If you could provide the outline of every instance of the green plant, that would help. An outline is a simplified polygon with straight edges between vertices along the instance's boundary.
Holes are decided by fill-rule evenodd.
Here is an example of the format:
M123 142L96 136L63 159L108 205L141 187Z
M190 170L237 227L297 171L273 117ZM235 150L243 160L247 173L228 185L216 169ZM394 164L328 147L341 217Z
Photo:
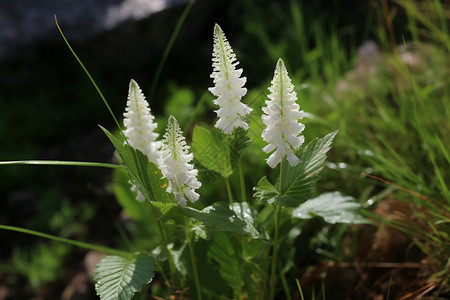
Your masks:
M310 142L303 150L299 149L304 139L299 135L304 126L297 122L302 116L296 103L296 95L282 60L278 62L271 88L271 104L262 109L266 114L262 119L267 128L262 132L263 139L269 143L265 151L276 150L266 162L273 168L280 163L280 173L273 186L265 176L254 189L257 203L264 206L259 208L246 201L246 188L240 156L251 141L246 135L245 129L253 128L251 135L261 135L261 127L253 127L232 118L241 119L252 110L244 105L238 109L240 96L234 104L228 104L226 97L235 97L234 87L241 87L245 82L231 68L233 54L222 44L215 51L217 77L215 83L221 85L215 94L224 102L217 101L225 113L217 112L222 121L220 128L223 132L208 129L197 126L194 130L191 154L176 119L170 116L160 152L161 142L155 140L159 134L153 132L156 127L146 101L136 82L131 80L123 130L114 116L122 138L117 138L104 128L102 129L117 150L120 165L47 161L5 162L1 164L65 164L108 167L117 169L115 191L121 204L136 219L155 228L159 235L149 248L141 249L137 252L118 250L51 236L29 230L2 225L1 228L39 235L55 240L93 249L101 249L110 254L101 260L94 274L97 292L102 299L129 299L154 277L154 272L161 273L167 294L187 287L194 298L215 298L227 295L242 299L247 297L263 299L267 298L274 299L277 293L276 284L280 278L279 250L289 231L300 223L291 217L292 212L288 207L299 207L309 199L307 209L301 213L294 211L295 217L303 219L312 216L323 216L327 222L368 222L356 217L359 205L354 201L346 217L332 218L347 206L348 202L337 202L334 213L321 209L323 198L312 199L318 177L337 131ZM196 179L198 172L191 163L194 155L206 171L218 174L224 178L229 202L215 201L209 206L195 203L196 208L186 206L186 200L197 201L200 196L196 191L202 184ZM234 198L229 177L239 168L239 183L242 197L239 202ZM131 187L124 188L124 173L119 169L125 169ZM327 201L337 200L339 196L329 193ZM111 113L108 103L94 84ZM208 282L212 275L217 279L215 283ZM226 123L241 125L228 128ZM214 288L221 283L226 289ZM77 58L92 81L92 77ZM250 118L262 118L257 113ZM129 194L128 188L138 193ZM285 164L286 156L290 164Z

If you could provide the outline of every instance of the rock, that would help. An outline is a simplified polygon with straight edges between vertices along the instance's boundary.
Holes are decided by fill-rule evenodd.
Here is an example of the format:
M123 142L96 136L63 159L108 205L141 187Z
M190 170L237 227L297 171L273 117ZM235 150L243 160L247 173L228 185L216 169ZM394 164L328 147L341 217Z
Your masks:
M0 2L0 61L14 57L19 54L22 47L27 45L59 39L53 16L56 15L64 28L65 33L70 36L72 41L85 41L100 33L113 29L127 22L144 19L154 13L175 5L187 2L187 0L103 0L99 1L81 0L77 1L69 0L42 0L38 1L32 0L17 0Z
M87 274L88 274L92 279L95 268L98 263L105 255L105 254L99 251L93 250L91 250L85 255L84 260L84 266Z
M376 43L372 41L368 41L361 45L358 49L355 69L348 72L343 79L338 82L335 89L335 94L338 99L342 98L349 93L357 93L366 91L368 88L368 82L371 80L376 79L380 69L380 65L384 63L385 59L381 51Z
M89 277L83 272L79 272L74 276L70 282L66 287L63 292L61 296L61 300L72 300L93 299L99 299L95 295L94 287Z

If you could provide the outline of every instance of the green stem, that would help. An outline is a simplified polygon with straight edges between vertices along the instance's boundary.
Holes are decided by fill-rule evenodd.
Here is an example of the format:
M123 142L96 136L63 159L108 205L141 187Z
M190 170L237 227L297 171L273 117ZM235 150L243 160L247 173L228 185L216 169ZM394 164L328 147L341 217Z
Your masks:
M176 25L176 27L174 31L164 52L157 69L155 73L155 78L153 79L148 99L153 99L153 98L158 81L168 56L173 45L180 31L185 19L187 16L191 8L195 2L195 0L191 0L187 5L182 14Z
M61 161L41 160L24 160L20 161L0 161L0 165L34 165L57 166L82 166L95 167L116 168L124 168L124 166L122 165L105 163L89 162L66 161Z
M278 256L279 244L279 231L281 212L281 205L274 202L274 208L275 212L274 219L274 233L273 244L272 261L271 265L270 286L270 299L273 300L275 297L276 273ZM279 191L282 195L282 190L284 178L284 160L282 159L280 166L280 170Z
M133 256L133 254L129 252L121 250L93 244L83 242L69 239L56 236L44 233L29 229L12 226L6 225L0 225L0 229L14 231L36 236L42 237L48 239L76 246L88 249L96 250L107 253L112 255L116 255L124 257L129 258Z
M243 167L242 158L240 154L238 160L240 177L241 193L241 202L246 202L246 197L245 180L245 176Z
M89 79L106 106L108 110L115 122L121 133L122 133L122 129L117 119L111 109L106 99L93 78L89 72L70 45L62 31L57 21L56 15L54 15L56 25L61 35L69 49Z
M197 299L202 300L202 297L200 285L196 262L194 246L193 244L191 230L189 220L186 219L186 236L188 241L190 252L191 261L194 274L195 283L197 292Z
M168 260L169 266L170 276L170 284L172 288L175 288L174 280L175 272L176 269L174 263L173 257L168 247L167 237L164 229L162 225L160 220L156 220L157 224L161 237L163 245L163 248L166 254Z
M280 165L280 174L279 187L279 191L281 195L283 191L284 190L282 190L284 182L284 159L282 159Z
M230 184L228 176L224 177L224 179L226 184L227 192L230 204L232 205L234 202L233 203L233 198Z
M278 244L279 242L279 226L281 207L279 204L274 204L275 214L275 226L274 230L273 247L271 268L270 283L270 299L273 300L275 296L275 289L276 279L277 258L279 246Z

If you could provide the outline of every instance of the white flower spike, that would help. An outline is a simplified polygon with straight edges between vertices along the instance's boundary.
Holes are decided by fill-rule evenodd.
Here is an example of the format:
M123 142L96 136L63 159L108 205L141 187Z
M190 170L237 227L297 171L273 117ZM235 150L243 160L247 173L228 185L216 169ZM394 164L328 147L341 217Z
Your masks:
M150 110L149 105L137 83L132 79L129 85L128 100L124 115L124 123L125 129L123 132L129 143L132 147L140 151L147 156L150 161L156 164L160 155L159 150L161 147L161 141L155 141L159 134L154 132L157 125L153 120L155 119ZM144 201L144 196L132 182L131 190L137 193L136 199L139 201Z
M216 24L214 28L214 37L213 56L212 60L213 71L210 76L213 80L215 86L208 89L213 95L219 97L212 102L220 107L215 111L219 118L215 126L227 134L231 134L235 128L240 127L248 131L248 124L241 119L253 110L239 100L247 93L247 89L243 87L246 82L246 77L240 77L242 73L242 69L235 69L236 65L239 64L233 51L220 26Z
M151 112L149 105L137 83L132 79L129 85L129 90L126 111L124 114L125 119L124 120L125 129L123 132L127 139L130 146L140 151L147 156L150 161L156 164L159 157L159 150L161 146L161 142L155 139L160 135L154 131L158 125L154 122L154 117Z
M189 152L189 148L182 133L179 125L175 117L170 116L163 140L161 151L161 156L159 160L159 166L164 177L168 179L168 183L167 192L174 194L175 198L182 206L186 205L186 197L192 202L198 201L200 195L194 191L202 186L201 184L197 179L198 170L193 167L189 162L193 160L193 154Z
M262 149L264 152L269 153L276 149L269 157L266 161L271 168L275 168L281 161L286 156L291 166L294 166L300 162L293 152L303 144L304 140L304 136L299 134L304 130L305 125L297 121L303 118L303 111L299 111L299 106L296 102L297 96L292 83L285 66L283 60L279 59L276 66L273 79L269 88L270 93L268 96L269 100L265 101L267 107L261 108L265 114L262 115L262 121L267 127L263 130L262 135L263 140L270 143Z

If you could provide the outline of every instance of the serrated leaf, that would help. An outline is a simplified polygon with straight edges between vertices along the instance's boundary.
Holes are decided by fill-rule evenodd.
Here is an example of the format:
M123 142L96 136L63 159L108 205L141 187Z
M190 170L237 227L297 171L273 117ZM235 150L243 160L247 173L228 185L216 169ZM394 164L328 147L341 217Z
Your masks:
M279 192L268 180L266 176L264 176L264 177L260 179L257 186L254 187L254 191L255 191L254 195L257 199L260 204L265 204L265 205L274 203L277 199L279 196Z
M313 199L304 202L300 207L293 209L292 216L301 219L309 219L318 216L322 217L326 222L334 224L337 223L346 223L355 224L372 223L360 215L359 210L362 206L355 201L353 197L341 195L339 192L332 192L328 193L325 193Z
M233 172L230 159L230 150L227 145L222 139L219 132L215 130L211 131L200 126L195 126L193 134L192 145L194 156L199 162L202 165L207 169L218 173L225 177L227 177Z
M138 188L145 198L151 201L167 203L172 203L174 202L165 190L167 186L167 179L163 178L162 174L157 166L148 160L148 158L140 151L133 148L127 144L124 144L108 131L105 128L101 127L116 149L119 154L123 164L124 164L127 169L130 179Z
M300 157L300 163L294 167L287 166L284 170L284 180L281 192L281 196L279 199L279 203L285 206L295 207L313 196L315 189L315 183L320 179L319 175L325 164L326 154L331 148L332 142L338 131L334 131L321 139L314 139L302 150ZM279 179L274 187L278 190L279 188Z
M144 202L136 201L136 194L131 189L131 185L129 182L129 176L125 168L114 170L113 175L113 179L114 179L112 187L116 198L119 203L123 209L127 212L129 216L135 220L148 223L151 220L147 217L151 214L151 209L149 205Z
M132 298L135 293L141 290L144 284L148 284L154 276L154 271L156 268L153 258L145 254L140 254L129 259L118 256L106 256L98 263L94 272L94 280L97 281L95 287L97 294L103 300L128 300Z
M175 223L180 224L184 224L184 215L177 209L178 205L179 204L173 203L166 203L151 201L152 207L157 219L160 220L170 220L168 219L175 221Z
M253 238L258 239L263 239L267 238L267 234L265 232L261 232L256 229L253 223L247 219L246 221L244 215L247 214L249 219L248 208L244 208L245 213L237 215L235 211L230 209L228 204L224 202L217 202L212 205L207 207L200 211L190 207L179 207L182 213L201 222L212 230L234 232L243 235L249 235Z
M232 168L234 168L238 162L240 154L245 148L249 145L250 141L249 137L246 135L246 131L243 129L239 127L234 130L232 135L230 137L227 142L227 146L229 147L230 155L230 161Z
M233 291L234 299L242 299L242 290L244 283L241 273L241 267L242 263L240 260L240 256L241 250L239 249L237 253L234 247L238 244L232 240L232 236L227 235L223 233L217 233L209 244L207 255L219 265L220 276L226 281Z
M257 225L256 221L258 217L258 214L255 208L251 206L246 202L242 202L240 203L235 203L230 206L231 210L242 220L246 223L245 231L249 233L252 236L260 236L262 239L269 240L269 236L265 229Z
M338 131L335 131L320 139L317 138L311 141L298 155L301 162L293 167L286 163L283 172L283 180L281 192L280 192L280 177L274 187L264 176L254 189L256 191L254 195L260 203L264 204L277 203L284 206L292 207L296 207L313 196L315 189L315 183L320 179L319 174L325 164L326 154L331 148L332 142Z

